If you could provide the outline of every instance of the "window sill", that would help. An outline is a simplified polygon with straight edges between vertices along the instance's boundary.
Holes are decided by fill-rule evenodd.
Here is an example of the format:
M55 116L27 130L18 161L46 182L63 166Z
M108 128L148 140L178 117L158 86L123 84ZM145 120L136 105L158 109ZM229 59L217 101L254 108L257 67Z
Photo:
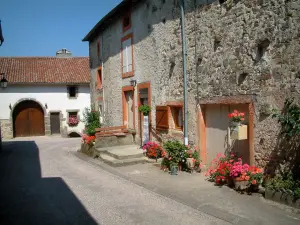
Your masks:
M123 33L124 33L129 30L131 29L131 24L125 27L123 27Z
M124 73L122 74L122 78L134 77L132 76L134 76L134 72L132 71L133 72Z

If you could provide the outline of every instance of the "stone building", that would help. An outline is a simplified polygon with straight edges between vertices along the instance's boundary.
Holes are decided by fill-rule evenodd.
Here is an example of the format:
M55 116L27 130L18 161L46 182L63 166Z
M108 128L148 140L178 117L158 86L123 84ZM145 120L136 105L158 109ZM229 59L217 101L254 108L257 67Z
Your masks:
M277 145L279 127L276 121L270 115L273 108L281 109L286 97L294 97L298 102L300 98L300 0L227 0L220 1L198 0L185 0L187 54L189 130L189 143L199 146L202 160L206 164L219 152L223 152L230 147L227 136L229 124L227 114L235 108L246 113L245 123L248 127L248 138L231 143L233 148L238 151L247 162L265 167ZM136 129L141 137L142 124L137 106L142 103L151 105L152 110L150 116L150 138L162 140L165 134L182 138L183 73L182 64L182 51L179 1L169 0L141 0L139 1L123 1L102 19L96 25L83 40L89 42L91 77L91 98L93 106L98 106L104 117L104 125L109 126L125 125Z
M58 135L66 137L74 135L78 136L82 134L84 128L84 124L81 120L83 111L85 107L90 107L90 92L89 85L90 81L89 72L89 61L88 57L73 57L69 51L63 49L57 52L56 57L0 57L0 72L5 74L8 84L7 88L0 88L0 116L2 135L3 139L9 139L14 137L27 136ZM71 119L74 123L70 123Z

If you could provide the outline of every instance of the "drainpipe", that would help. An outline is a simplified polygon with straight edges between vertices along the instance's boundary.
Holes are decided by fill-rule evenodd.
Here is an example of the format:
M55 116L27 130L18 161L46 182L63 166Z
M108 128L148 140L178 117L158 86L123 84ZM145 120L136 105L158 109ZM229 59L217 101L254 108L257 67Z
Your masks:
M185 10L184 5L184 0L180 0L181 19L181 29L182 45L183 63L184 84L184 144L187 145L188 145L188 105L187 86L187 79L186 64L187 64L186 60L187 54L186 47L185 28L185 22L184 24L185 19L185 15L184 10Z
M105 100L104 85L103 86L104 80L104 71L103 56L103 35L101 35L101 46L100 44L101 48L100 50L101 54L101 60L102 74L101 72L102 80L102 88L103 98L103 102L102 115L103 121L101 122L105 122Z

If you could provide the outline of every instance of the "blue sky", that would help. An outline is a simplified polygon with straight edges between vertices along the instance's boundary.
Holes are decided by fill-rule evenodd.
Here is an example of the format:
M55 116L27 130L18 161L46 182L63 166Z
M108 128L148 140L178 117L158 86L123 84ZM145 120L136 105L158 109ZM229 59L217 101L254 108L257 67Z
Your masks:
M113 8L122 1L120 0L1 0L0 7L0 19L2 22L3 35L5 40L3 44L0 48L0 56L55 56L56 51L62 48L66 48L72 52L74 56L88 56L88 43L81 41L88 32L92 29L95 24Z

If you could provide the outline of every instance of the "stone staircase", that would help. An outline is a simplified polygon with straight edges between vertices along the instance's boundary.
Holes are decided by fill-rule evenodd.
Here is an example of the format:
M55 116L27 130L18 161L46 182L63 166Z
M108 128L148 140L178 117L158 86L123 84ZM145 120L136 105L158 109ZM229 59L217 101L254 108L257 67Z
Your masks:
M96 154L100 160L114 167L118 167L132 165L142 163L147 163L148 161L147 157L145 157L142 151L139 146L135 145L123 145L121 146L116 146L108 147L96 148Z

